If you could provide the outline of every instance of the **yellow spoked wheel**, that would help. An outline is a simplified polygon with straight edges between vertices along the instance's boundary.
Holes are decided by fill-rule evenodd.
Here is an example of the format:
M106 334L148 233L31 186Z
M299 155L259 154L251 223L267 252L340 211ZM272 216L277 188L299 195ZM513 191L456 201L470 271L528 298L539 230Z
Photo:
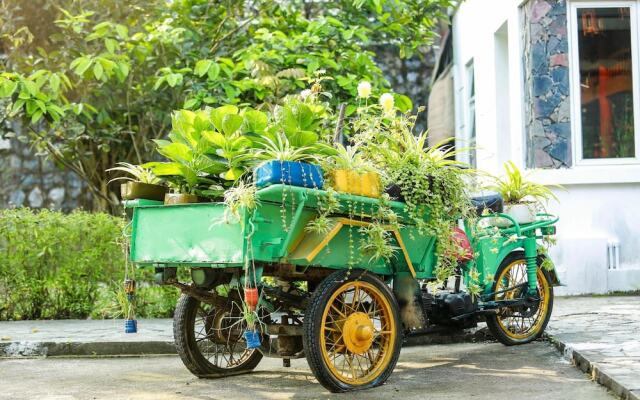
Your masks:
M401 344L401 335L397 303L389 287L377 277L363 271L352 271L349 275L344 270L327 277L315 290L305 316L305 333L304 337L305 353L312 371L320 383L333 392L341 392L372 387L382 384L392 372L399 355Z
M539 259L537 273L537 295L523 306L505 307L499 310L498 315L487 316L487 326L497 340L506 345L512 345L528 343L540 337L546 328L551 315L553 304L553 291L548 273L540 268L541 261ZM527 289L527 270L525 257L523 252L514 252L505 259L497 270L492 292L504 292L496 294L493 300L510 300L522 298Z

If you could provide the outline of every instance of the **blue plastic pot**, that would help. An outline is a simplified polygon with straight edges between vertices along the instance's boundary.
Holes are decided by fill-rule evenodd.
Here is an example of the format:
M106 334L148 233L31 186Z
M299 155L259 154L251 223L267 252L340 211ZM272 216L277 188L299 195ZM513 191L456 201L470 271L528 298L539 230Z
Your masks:
M257 331L250 330L246 330L243 334L243 336L246 342L246 345L247 349L255 349L260 347L261 343L260 333Z
M125 319L125 333L137 333L137 320L131 320L127 319L126 321Z
M265 163L254 170L254 179L256 186L260 188L274 184L283 184L302 187L322 189L324 181L322 170L319 166L303 162L281 161L273 160Z

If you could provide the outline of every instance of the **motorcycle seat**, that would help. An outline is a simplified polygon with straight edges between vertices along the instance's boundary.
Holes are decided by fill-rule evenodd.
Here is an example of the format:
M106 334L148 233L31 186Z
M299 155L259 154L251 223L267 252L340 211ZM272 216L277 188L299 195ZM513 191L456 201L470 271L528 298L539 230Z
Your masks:
M481 194L475 195L471 197L471 201L476 210L477 215L480 216L482 215L485 209L492 213L499 213L503 211L503 199L499 193L493 192L484 192Z

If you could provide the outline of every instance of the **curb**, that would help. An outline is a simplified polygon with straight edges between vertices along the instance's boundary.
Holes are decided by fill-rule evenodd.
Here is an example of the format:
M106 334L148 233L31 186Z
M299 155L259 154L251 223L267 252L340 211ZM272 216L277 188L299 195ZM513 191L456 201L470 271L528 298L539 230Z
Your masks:
M0 342L0 358L39 357L98 357L121 356L171 355L177 354L174 342L165 341L132 341L110 342L47 342L25 341L15 341L11 342ZM403 346L415 346L462 343L470 343L491 340L491 336L482 329L473 329L464 331L447 331L423 335L409 336L404 339Z
M629 389L621 382L612 375L604 371L603 367L599 363L590 361L585 355L551 335L546 334L546 339L555 346L559 352L577 368L590 376L592 380L605 387L623 400L640 400L640 390Z
M173 342L156 341L124 342L42 342L24 341L22 342L0 342L0 357L8 358L25 357L76 357L107 356L128 356L161 355L176 354L175 346Z

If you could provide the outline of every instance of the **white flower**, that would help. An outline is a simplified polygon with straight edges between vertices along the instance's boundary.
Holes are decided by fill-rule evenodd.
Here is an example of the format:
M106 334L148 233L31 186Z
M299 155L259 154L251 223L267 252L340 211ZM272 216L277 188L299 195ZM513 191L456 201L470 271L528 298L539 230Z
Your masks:
M306 90L301 91L299 95L302 100L304 100L309 97L312 93L313 92L309 89L304 89Z
M392 112L394 109L394 99L393 95L389 93L386 93L381 96L380 97L379 101L382 108L384 112L388 114Z
M367 81L361 81L358 85L357 87L358 97L365 99L370 97L372 90L371 84Z

